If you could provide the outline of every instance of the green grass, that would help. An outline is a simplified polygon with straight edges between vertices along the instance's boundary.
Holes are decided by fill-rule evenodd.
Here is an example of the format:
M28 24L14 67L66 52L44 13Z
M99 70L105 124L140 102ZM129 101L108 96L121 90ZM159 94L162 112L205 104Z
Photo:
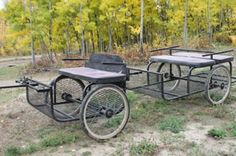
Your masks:
M45 127L47 128L43 127L37 130L37 136L41 139L45 137L49 134L51 134L56 131L55 127L50 127L52 126L48 127Z
M228 125L226 129L228 133L228 136L232 137L236 137L236 122L231 123L230 125Z
M104 122L104 127L107 128L118 127L121 123L123 118L122 117L124 116L115 116L110 119L105 123Z
M93 154L89 151L86 151L82 153L82 156L91 156Z
M155 153L157 149L157 145L154 143L148 140L144 140L140 142L141 143L131 145L130 150L129 150L131 155L138 156L144 156L151 155L155 154Z
M11 146L6 149L5 151L5 155L8 156L18 156L27 154L31 154L38 151L49 148L50 147L56 147L64 144L68 144L76 142L78 140L78 136L76 134L68 132L60 131L58 132L50 133L46 135L42 135L40 139L39 143L31 144L24 148L22 147Z
M208 131L208 135L214 138L221 139L225 137L226 137L226 133L225 130L221 129L218 129L214 128Z
M228 104L232 103L236 101L236 96L232 95L230 95L225 101L224 103ZM236 88L232 89L231 88L231 92L235 92L236 90L235 91Z
M193 113L193 115L198 116L202 116L206 114L207 113L201 112L200 111L198 112Z
M178 133L183 130L185 122L183 118L178 117L174 116L168 116L160 120L160 122L158 124L159 129L163 131L170 131L174 133Z
M170 108L171 108L167 101L148 101L146 102L138 103L133 106L131 113L131 118L135 120L144 119L150 119L154 117L154 118L158 118L158 115L162 115L171 111Z
M235 138L236 136L236 122L233 122L227 125L222 128L212 128L212 129L208 131L208 135L215 138L220 139L224 138L225 137L231 137Z
M133 102L137 100L139 96L139 95L134 92L130 91L128 92L127 93L127 97L130 102Z
M139 124L156 128L158 123L163 120L165 120L169 118L170 114L173 116L183 116L183 118L188 118L187 114L188 112L188 107L183 106L183 101L172 101L156 100L150 99L145 101L141 98L140 100L132 105L131 104L130 121L128 122L132 122L135 124ZM173 121L164 121L160 124L162 128L162 124L165 127L164 122L168 122L171 124L165 125L169 127L170 127L171 131L176 132L176 133L183 129L182 124L183 126L185 122L181 117L181 119L177 118L177 120L173 119Z
M42 148L36 144L32 144L30 145L26 148L22 150L22 154L31 154L40 150Z
M62 132L56 132L58 133L54 133L50 135L46 136L42 139L40 143L41 147L54 147L65 144L74 143L78 138L79 137L74 134Z
M41 150L41 147L35 144L32 144L27 147L25 148L15 147L17 146L11 146L8 148L7 149L5 152L5 156L18 156L27 154L31 154L40 150Z
M15 66L11 67L1 67L0 70L0 80L9 80L14 79L12 80L19 78L21 70L22 70L22 67L20 66Z
M19 148L14 146L10 146L10 148L9 146L5 152L5 156L15 156L23 154L21 152L21 148Z

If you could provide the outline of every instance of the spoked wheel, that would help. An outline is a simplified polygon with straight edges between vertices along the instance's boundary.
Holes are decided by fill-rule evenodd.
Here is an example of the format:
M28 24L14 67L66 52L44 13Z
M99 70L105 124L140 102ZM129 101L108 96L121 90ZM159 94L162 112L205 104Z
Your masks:
M215 105L223 103L228 96L230 92L231 86L231 76L229 71L228 68L222 65L220 66L218 66L212 69L208 75L208 76L205 87L205 95L207 99L210 103L215 104Z
M180 66L175 64L171 64L172 68L172 74L170 71L170 64L166 63L163 63L158 67L157 72L163 73L164 74L163 81L169 81L164 84L164 90L167 91L171 91L177 88L179 84L180 80L175 78L176 77L180 77L181 75L181 71ZM161 82L159 75L158 77L158 82ZM159 86L160 88L160 85Z
M55 107L59 110L68 114L69 115L75 115L79 113L80 111L80 103L76 102L70 101L67 97L75 99L79 101L82 100L83 90L85 86L84 86L83 82L77 79L73 79L62 75L55 79L51 85L52 85L54 89L55 99L54 99L56 104L60 104L53 107Z
M117 135L125 126L127 122L129 117L130 107L126 96L124 92L118 87L114 85L110 85L106 84L108 85L103 85L96 88L95 88L86 95L82 103L81 116L82 122L82 126L83 126L86 133L91 137L98 140L102 140L111 138Z

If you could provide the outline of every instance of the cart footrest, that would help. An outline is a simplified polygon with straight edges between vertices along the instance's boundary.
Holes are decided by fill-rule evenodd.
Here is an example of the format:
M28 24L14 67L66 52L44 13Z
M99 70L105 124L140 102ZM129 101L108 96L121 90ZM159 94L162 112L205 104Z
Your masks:
M127 89L140 93L151 96L155 98L162 98L166 100L170 100L175 99L196 93L204 91L205 87L205 81L207 77L207 74L203 73L192 75L190 76L189 80L188 82L188 77L184 76L178 79L179 82L177 87L174 89L170 90L171 86L173 86L173 81L163 81L163 88L162 90L161 83L162 82L158 82L158 74L147 72L143 71L143 73L139 75L134 77L130 76L130 80L127 84ZM148 73L149 77L149 84L145 82L147 82L147 73ZM189 82L189 91L188 88L188 83Z
M44 114L53 119L61 122L76 120L80 120L79 119L78 117L74 117L70 115L60 111L55 108L52 109L51 105L47 104L43 105L35 106L32 106Z

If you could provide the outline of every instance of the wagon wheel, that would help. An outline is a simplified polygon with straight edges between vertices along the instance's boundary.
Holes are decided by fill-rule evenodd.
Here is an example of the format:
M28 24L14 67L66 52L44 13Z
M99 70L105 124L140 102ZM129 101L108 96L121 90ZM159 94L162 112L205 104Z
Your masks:
M77 79L74 79L61 75L54 80L51 85L53 86L54 90L54 94L56 95L54 101L56 104L60 103L64 103L66 104L58 105L53 106L55 107L59 110L64 112L70 115L75 115L79 113L80 109L80 103L76 102L69 101L63 98L63 95L66 94L70 96L72 98L78 100L82 100L83 90L85 86L84 85L82 81Z
M173 78L176 77L180 77L181 75L181 71L180 66L175 64L171 64L172 66L172 74L170 74L170 64L166 63L160 63L162 64L158 67L157 72L165 74L163 76L163 81L169 81L164 84L165 89L164 87L165 92L166 91L171 91L177 88L180 82L180 80L178 79ZM160 78L158 75L157 80L159 82L161 82ZM160 88L160 85L157 86Z
M128 120L130 111L130 107L126 96L124 92L118 87L114 85L107 84L105 85L99 86L90 91L85 97L82 103L81 112L82 125L86 133L91 137L98 140L100 139L102 140L111 138L117 135L125 126Z
M208 75L205 87L205 96L209 102L216 105L216 104L220 104L223 103L228 96L230 92L231 84L231 76L229 71L228 68L222 65L220 66L218 66L212 69Z

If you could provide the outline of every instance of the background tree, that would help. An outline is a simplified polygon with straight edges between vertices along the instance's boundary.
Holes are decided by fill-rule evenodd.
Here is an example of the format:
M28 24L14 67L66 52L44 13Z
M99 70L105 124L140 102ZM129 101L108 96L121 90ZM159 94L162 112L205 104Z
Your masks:
M183 33L183 37L184 47L187 47L188 45L187 46L188 42L188 0L185 0L185 4L184 17L184 22Z
M143 25L144 11L144 0L141 0L141 10L140 25L140 52L143 53Z
M186 45L200 48L207 44L205 47L214 46L214 42L218 42L229 43L229 36L236 35L236 1L228 0L190 0L173 0L117 0L115 1L105 0L41 0L10 0L6 5L4 9L0 11L0 16L5 20L7 27L0 55L27 55L32 53L45 55L52 61L56 53L63 53L67 54L74 53L80 54L83 57L94 52L110 52L130 48L136 48L136 51L142 51L142 47L146 45L154 47L181 43L186 46ZM30 2L32 6L30 10Z

